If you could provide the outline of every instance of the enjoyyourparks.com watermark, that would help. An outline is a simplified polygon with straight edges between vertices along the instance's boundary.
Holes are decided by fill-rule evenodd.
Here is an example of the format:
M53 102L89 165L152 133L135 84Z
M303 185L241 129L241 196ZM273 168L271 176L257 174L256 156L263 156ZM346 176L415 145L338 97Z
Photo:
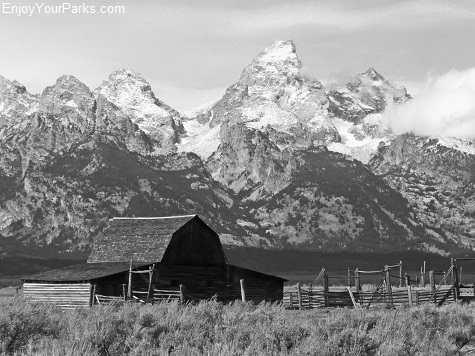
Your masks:
M27 16L31 17L37 15L85 14L98 14L103 15L126 14L126 7L122 5L93 5L85 3L75 3L65 2L58 4L50 4L42 2L36 2L33 4L27 4L8 2L2 2L0 8L0 14L15 16Z

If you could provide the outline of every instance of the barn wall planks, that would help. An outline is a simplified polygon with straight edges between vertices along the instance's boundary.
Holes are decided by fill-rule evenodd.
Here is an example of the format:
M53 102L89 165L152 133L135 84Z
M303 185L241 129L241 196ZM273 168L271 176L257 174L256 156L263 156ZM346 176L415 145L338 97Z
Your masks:
M25 282L23 286L23 294L33 302L39 302L52 303L63 309L69 309L83 307L87 307L90 305L91 289L91 283L33 283Z

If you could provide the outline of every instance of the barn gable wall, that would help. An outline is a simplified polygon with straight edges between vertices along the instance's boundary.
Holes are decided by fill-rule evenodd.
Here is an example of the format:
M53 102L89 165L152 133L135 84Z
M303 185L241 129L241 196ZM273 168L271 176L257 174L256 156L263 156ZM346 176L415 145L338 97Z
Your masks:
M183 265L218 266L227 264L225 254L218 235L199 218L195 217L179 229L174 233L162 259L163 263L178 265Z

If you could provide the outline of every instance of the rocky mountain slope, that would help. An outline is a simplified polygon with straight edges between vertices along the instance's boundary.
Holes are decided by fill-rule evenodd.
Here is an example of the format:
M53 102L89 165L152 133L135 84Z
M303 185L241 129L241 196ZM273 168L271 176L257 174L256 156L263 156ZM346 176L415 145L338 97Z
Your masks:
M422 222L430 227L430 233L441 242L448 239L460 245L474 249L475 227L474 223L475 211L475 143L453 138L429 138L419 137L412 134L404 134L396 137L387 145L380 147L377 154L370 162L370 166L373 171L383 177L390 185L394 187L408 200Z
M121 215L168 215L188 211L195 211L210 219L220 207L230 205L232 200L220 186L212 180L199 158L192 154L176 154L172 152L160 155L152 155L159 149L163 152L163 141L158 141L154 131L150 136L134 121L138 117L132 117L106 98L100 91L105 91L104 85L93 93L83 83L71 76L63 76L52 86L45 89L38 101L21 110L10 110L2 114L3 119L22 123L18 125L3 126L1 133L0 160L0 237L3 241L0 247L4 252L34 251L46 254L61 252L65 253L86 254L93 237L106 226L110 217ZM176 126L170 115L156 126L171 134L166 138L175 137ZM122 85L121 81L115 83L110 80L106 83L116 88ZM131 91L136 94L144 86L142 82ZM149 102L144 106L151 112L154 104ZM164 105L157 101L158 113ZM148 90L148 98L153 97Z
M63 76L39 95L31 95L21 83L0 78L0 253L58 254L87 255L91 240L104 229L112 216L149 216L199 213L219 233L225 244L273 248L296 248L329 251L343 250L376 251L408 248L441 252L473 249L474 228L472 224L475 207L474 183L475 143L452 138L422 138L411 134L395 135L384 121L384 111L388 106L401 105L411 99L404 88L396 88L372 68L339 87L328 90L317 80L304 75L293 41L277 41L262 52L246 67L238 81L227 89L222 98L183 115L156 98L148 82L139 74L127 69L115 71L94 92L73 76Z

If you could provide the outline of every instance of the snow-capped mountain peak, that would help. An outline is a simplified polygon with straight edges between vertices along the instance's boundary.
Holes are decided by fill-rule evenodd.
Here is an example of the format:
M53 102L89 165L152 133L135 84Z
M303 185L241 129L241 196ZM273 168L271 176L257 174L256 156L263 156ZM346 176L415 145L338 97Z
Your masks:
M152 91L149 83L144 79L142 75L130 69L125 68L119 69L111 73L108 77L96 91L101 91L101 93L114 91L120 96L118 102L122 102L124 103L133 101L139 94L145 96L155 99L155 96ZM131 97L126 97L126 94L136 94Z
M301 67L301 63L297 55L296 50L295 44L290 40L281 40L275 42L266 48L256 57L255 62L264 63L272 63L276 64L284 62L290 63L297 67Z
M0 88L4 90L8 89L8 90L17 92L18 94L22 94L26 92L26 87L22 85L22 84L15 80L11 81L2 76L0 76Z
M29 93L24 85L15 80L11 81L0 75L0 127L7 125L14 125L23 121L25 117L37 111L38 107L38 97Z
M243 72L240 82L249 86L251 91L251 95L265 95L267 91L277 90L285 86L295 84L295 79L300 76L300 71L302 64L296 53L296 48L294 44L291 40L286 40L275 42L262 51Z
M183 132L183 127L179 113L158 99L153 92L150 84L139 74L130 69L119 69L112 73L94 92L96 96L102 95L109 101L115 105L155 141L155 145L163 149L171 148L173 144L178 141L179 134Z
M40 107L40 111L52 113L58 115L66 113L78 113L85 117L91 117L93 114L95 100L94 99L91 91L87 86L72 75L64 75L59 77L54 85L45 88L41 96Z
M365 77L370 79L373 81L380 81L387 82L385 78L372 67L371 66L368 70L363 73L359 74L358 77L361 78Z

